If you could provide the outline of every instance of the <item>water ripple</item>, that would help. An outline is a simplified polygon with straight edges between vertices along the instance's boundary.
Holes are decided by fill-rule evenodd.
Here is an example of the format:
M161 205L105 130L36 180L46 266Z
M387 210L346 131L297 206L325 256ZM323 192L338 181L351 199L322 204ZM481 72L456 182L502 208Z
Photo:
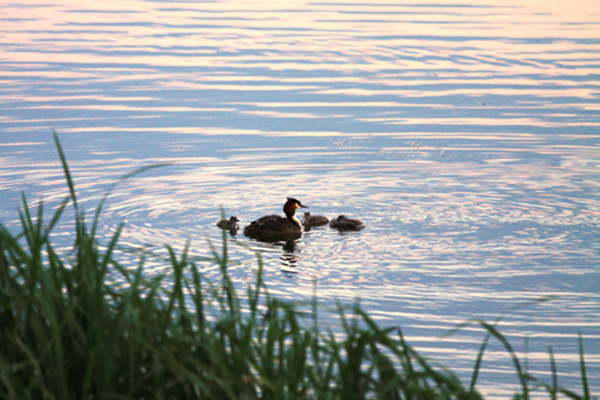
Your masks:
M206 242L219 243L221 233L214 225L223 208L246 224L261 215L280 212L283 198L297 195L315 214L358 216L367 222L364 232L340 233L328 227L313 229L296 243L264 244L236 236L244 246L232 246L231 275L240 284L252 281L257 265L252 249L263 255L270 292L294 300L309 300L316 288L320 303L334 310L333 298L349 302L358 297L379 323L402 325L407 337L423 352L447 364L468 379L483 332L472 327L447 340L438 336L473 315L492 320L504 313L502 329L522 355L524 338L534 338L527 355L531 372L547 377L546 346L553 345L562 383L579 384L572 369L577 365L576 334L582 330L586 339L590 383L598 381L600 361L593 351L600 346L599 281L600 165L599 139L600 45L597 25L600 9L596 1L578 0L570 4L511 1L413 3L346 1L255 2L223 1L208 2L110 1L86 4L27 0L0 4L0 104L0 219L12 229L19 223L16 208L23 190L32 203L39 198L54 208L67 193L63 175L49 131L53 127L60 133L82 204L90 213L108 189L122 175L144 165L167 162L171 165L121 182L108 199L100 230L107 237L121 220L126 222L122 246L165 254L165 242L181 250L189 239L199 266L208 276L218 277L218 267L202 260L210 254ZM502 350L491 345L481 374L482 390L497 398L512 396L513 373ZM514 306L544 296L561 296L558 300L516 310ZM171 273L160 260L148 260L147 274ZM68 225L57 232L64 248L72 246Z

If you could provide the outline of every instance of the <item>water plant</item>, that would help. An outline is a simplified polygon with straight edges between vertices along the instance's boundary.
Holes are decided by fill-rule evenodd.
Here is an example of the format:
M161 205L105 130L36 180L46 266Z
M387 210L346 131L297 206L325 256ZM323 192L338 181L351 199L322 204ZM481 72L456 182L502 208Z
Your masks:
M471 386L465 386L451 371L432 364L407 344L399 328L382 328L357 305L337 308L343 332L336 336L331 329L323 329L318 322L318 305L315 296L308 313L298 305L272 297L263 279L261 256L257 253L258 269L255 280L241 295L229 276L228 238L224 229L220 249L212 245L212 256L205 260L191 260L188 243L180 253L166 245L171 274L152 277L144 275L145 254L141 256L137 266L123 265L116 253L123 226L119 226L104 246L97 236L97 228L105 198L100 201L89 226L77 200L74 183L58 138L54 135L69 191L47 223L44 217L44 205L40 203L34 215L24 194L20 233L14 234L0 223L0 399L350 399L480 399L475 387L478 371L488 340L493 337L503 343L513 360L522 388L517 397L530 398L530 383L536 383L554 399L559 393L574 399L591 399L586 378L582 344L580 348L583 395L559 387L552 350L549 351L553 375L552 384L539 383L525 373L509 343L494 325L476 320L488 333L479 353ZM52 244L52 232L70 203L75 211L74 253L62 256ZM202 275L198 262L218 264L221 274L219 283L209 281ZM117 285L108 280L110 274L118 274L125 285ZM147 170L143 168L125 177Z

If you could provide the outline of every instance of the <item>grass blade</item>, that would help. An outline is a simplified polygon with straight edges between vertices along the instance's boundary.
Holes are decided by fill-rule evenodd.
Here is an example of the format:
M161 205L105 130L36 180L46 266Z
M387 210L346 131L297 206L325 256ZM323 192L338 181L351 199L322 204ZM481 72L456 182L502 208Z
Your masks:
M111 185L103 195L95 211L94 218L92 224L91 232L91 236L94 237L96 232L100 216L104 205L110 195L118 184L123 181L127 179L145 172L154 169L167 166L173 163L157 163L155 164L140 167L131 172L124 175Z
M76 215L79 215L79 209L76 196L75 189L71 174L59 139L57 134L53 129L53 135L54 139L59 155L69 190L75 209Z
M491 336L489 333L485 338L479 350L476 361L473 373L471 380L470 387L471 392L475 391L475 388L478 377L479 372L483 356L484 353L488 343Z
M580 367L582 382L584 397L585 400L591 400L590 394L586 371L584 356L583 340L580 332L579 334L579 347L580 363Z
M550 363L552 376L552 384L549 390L550 390L551 399L556 400L557 398L558 383L557 372L556 366L555 359L552 347L550 346L548 350L550 359Z
M529 393L528 386L526 378L526 374L524 373L519 361L512 347L504 335L501 334L495 327L484 321L480 320L479 322L481 326L485 328L488 332L498 339L503 345L509 354L512 360L521 384L523 399L529 399Z

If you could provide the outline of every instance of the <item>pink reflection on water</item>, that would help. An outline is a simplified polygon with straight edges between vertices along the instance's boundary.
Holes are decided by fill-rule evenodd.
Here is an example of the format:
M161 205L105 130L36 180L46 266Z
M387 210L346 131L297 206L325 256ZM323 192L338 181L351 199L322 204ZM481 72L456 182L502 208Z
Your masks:
M316 279L320 298L362 299L382 321L409 326L409 336L426 353L469 364L474 352L456 348L459 343L480 344L469 334L447 346L436 335L475 314L492 319L519 301L530 301L537 296L561 294L565 298L538 310L539 318L516 312L503 326L519 342L527 335L574 340L576 328L592 330L598 327L598 296L585 278L597 276L598 240L585 233L598 228L600 203L592 196L598 192L598 93L598 1L530 3L492 0L470 6L450 1L367 4L363 1L325 2L226 1L213 3L123 1L30 1L0 5L2 132L24 134L12 143L0 143L0 186L3 197L36 187L44 201L60 201L66 192L60 164L39 159L40 143L24 135L57 124L58 131L86 137L70 166L84 205L92 209L107 186L142 162L174 162L174 172L136 177L118 186L105 206L104 234L125 219L125 245L149 245L160 252L165 242L180 248L191 238L196 257L208 255L206 239L218 243L221 234L213 225L220 216L220 205L246 223L266 213L280 213L282 199L294 192L317 213L332 216L344 213L367 220L367 229L357 234L342 234L328 228L310 230L293 248L236 238L264 255L267 279L277 294L290 299L310 297ZM231 272L237 282L252 282L257 262L245 249L237 250ZM155 259L146 266L149 275L169 272ZM577 362L574 351L556 352L559 362ZM147 137L165 133L163 140L141 151ZM545 363L543 350L529 353L531 362ZM218 277L216 265L200 263L208 276ZM136 137L120 147L111 143L111 138ZM503 364L486 370L503 376L509 373ZM492 349L490 359L500 361L506 354ZM212 146L197 146L196 138L213 140ZM587 361L597 366L600 360L592 354ZM105 138L109 144L93 142L92 138ZM180 138L177 151L170 135ZM172 145L173 151L154 154Z

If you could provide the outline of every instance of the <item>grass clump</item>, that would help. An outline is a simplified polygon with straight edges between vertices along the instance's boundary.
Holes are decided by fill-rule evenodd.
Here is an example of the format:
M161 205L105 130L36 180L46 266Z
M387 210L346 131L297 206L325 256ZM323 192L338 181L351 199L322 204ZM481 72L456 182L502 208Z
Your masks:
M480 399L474 383L485 345L481 348L472 386L467 387L450 371L433 366L406 343L399 328L381 329L358 305L351 309L351 315L340 305L339 314L343 330L341 338L336 338L330 330L323 332L317 323L317 302L313 300L312 325L297 306L270 296L262 277L262 265L259 254L256 282L248 286L243 296L238 294L227 272L229 260L225 230L220 251L213 247L210 262L218 264L221 270L221 282L208 282L188 255L189 245L179 254L167 245L172 275L149 278L144 275L144 255L135 269L121 264L116 255L122 224L104 247L99 245L96 229L104 200L100 202L89 227L78 204L73 182L63 153L55 136L70 193L46 224L42 203L34 216L24 195L20 234L13 235L0 224L0 399L343 399ZM75 210L75 247L71 257L60 256L51 243L52 231L70 202ZM586 381L583 396L557 387L555 372L553 384L544 386L552 399L559 393L572 397L590 399ZM518 369L519 378L523 384L522 399L529 396L528 382L533 379ZM506 341L499 332L481 322L491 336ZM107 283L111 273L126 283L120 286ZM582 375L586 377L581 350Z

